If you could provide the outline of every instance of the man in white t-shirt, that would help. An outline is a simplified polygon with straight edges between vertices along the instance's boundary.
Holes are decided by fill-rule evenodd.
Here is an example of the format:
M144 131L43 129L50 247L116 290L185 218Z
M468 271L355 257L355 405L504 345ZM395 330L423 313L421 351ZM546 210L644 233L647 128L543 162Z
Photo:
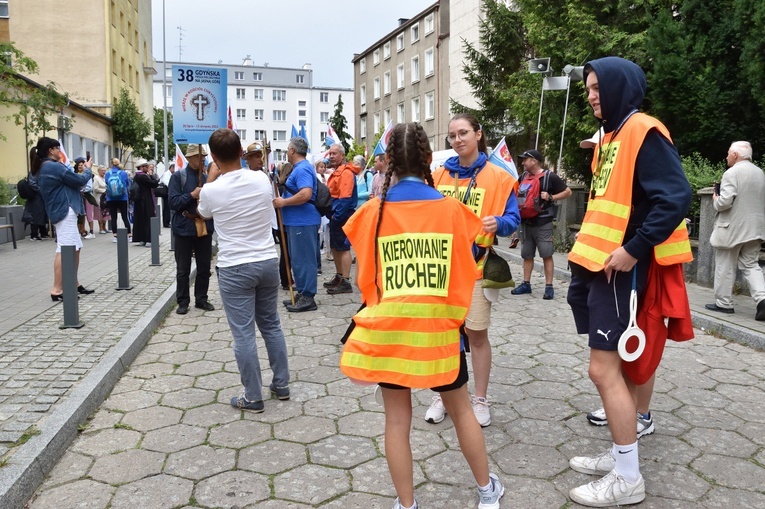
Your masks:
M211 154L221 173L216 180L205 185L200 192L198 212L202 217L214 219L219 245L216 270L221 297L234 341L234 352L244 390L242 396L231 398L231 405L258 413L264 410L262 398L262 381L256 343L255 324L263 337L273 375L269 390L280 400L289 399L289 372L286 345L277 310L279 280L278 257L271 231L274 212L272 204L273 194L271 184L266 174L241 168L240 160L242 153L240 138L233 130L219 129L211 135L209 142Z

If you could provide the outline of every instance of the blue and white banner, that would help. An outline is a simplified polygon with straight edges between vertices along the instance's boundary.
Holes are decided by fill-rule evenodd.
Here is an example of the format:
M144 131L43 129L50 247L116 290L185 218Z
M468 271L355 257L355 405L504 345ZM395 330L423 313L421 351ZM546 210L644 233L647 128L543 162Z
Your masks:
M181 64L172 66L173 124L173 135L176 143L184 144L191 143L206 144L211 134L216 130L227 126L227 69L195 66Z

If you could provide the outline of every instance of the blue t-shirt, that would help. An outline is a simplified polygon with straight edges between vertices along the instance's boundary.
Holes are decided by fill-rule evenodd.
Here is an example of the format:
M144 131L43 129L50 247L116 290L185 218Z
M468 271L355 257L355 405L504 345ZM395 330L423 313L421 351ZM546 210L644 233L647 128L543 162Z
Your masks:
M286 206L281 209L282 213L282 218L284 226L320 226L321 216L312 201L316 200L317 184L317 177L313 166L306 160L302 160L295 165L285 183L285 190L283 198L288 198L295 195L303 188L312 188L312 194L311 200L300 205L292 206Z

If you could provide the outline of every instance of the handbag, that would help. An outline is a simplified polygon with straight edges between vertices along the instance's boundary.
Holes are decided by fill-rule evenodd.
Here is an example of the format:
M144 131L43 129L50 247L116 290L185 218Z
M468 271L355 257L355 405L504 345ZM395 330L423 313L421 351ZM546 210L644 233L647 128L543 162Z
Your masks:
M197 237L203 237L208 235L207 227L206 226L206 222L203 218L195 217L194 222L196 229Z
M493 288L498 289L510 287L515 287L515 285L508 262L496 253L493 248L489 248L484 263L482 288Z
M161 183L160 183L154 191L154 195L157 197L162 198L167 198L168 196L168 188L165 184Z

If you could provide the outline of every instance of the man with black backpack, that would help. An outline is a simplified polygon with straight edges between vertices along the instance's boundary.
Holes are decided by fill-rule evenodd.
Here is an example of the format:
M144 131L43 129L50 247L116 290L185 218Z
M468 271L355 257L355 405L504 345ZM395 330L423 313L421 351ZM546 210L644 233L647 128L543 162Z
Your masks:
M300 312L316 310L317 306L314 297L317 291L317 280L319 252L319 246L317 242L317 234L321 219L316 203L318 192L318 179L312 164L306 160L308 147L306 140L300 137L292 137L289 142L287 150L287 160L294 166L285 182L283 196L274 198L274 207L282 210L282 220L287 240L288 249L298 295L294 306L290 300L285 301L286 309L291 312Z
M553 222L558 208L553 204L570 196L573 192L558 175L542 168L543 158L539 151L531 148L519 156L524 170L519 181L518 202L521 221L519 232L522 244L521 255L523 259L523 283L510 292L514 295L531 293L530 279L534 264L534 255L537 250L543 261L545 280L546 284L543 299L550 300L554 297L552 282L554 268L553 251Z

